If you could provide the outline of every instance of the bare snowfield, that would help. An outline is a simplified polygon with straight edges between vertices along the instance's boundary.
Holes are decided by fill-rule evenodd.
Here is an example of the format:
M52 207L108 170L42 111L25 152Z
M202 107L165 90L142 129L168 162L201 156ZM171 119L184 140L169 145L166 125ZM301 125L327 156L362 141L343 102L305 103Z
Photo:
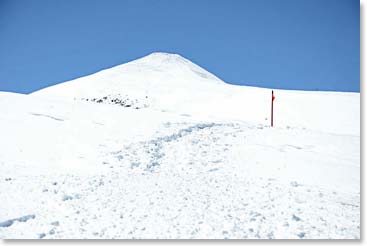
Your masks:
M42 238L47 239L111 238L128 239L319 239L359 239L360 233L360 93L291 91L275 90L275 128L269 127L271 89L229 85L181 56L163 53L154 53L140 59L78 79L41 90L29 95L0 92L0 238L9 239Z

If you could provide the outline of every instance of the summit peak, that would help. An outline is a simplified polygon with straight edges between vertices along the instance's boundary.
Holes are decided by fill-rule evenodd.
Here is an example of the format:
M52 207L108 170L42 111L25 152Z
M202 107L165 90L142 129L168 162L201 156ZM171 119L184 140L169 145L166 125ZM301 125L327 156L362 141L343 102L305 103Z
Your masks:
M186 63L186 64L190 63L190 61L182 56L178 54L173 53L161 52L154 52L137 60L150 61L152 61L160 63Z
M81 98L88 98L107 95L108 94L133 92L141 93L149 90L150 95L156 94L157 97L178 87L186 88L187 90L198 91L198 88L206 88L226 84L214 75L198 65L178 54L162 52L154 52L143 57L90 75L37 91L36 94L42 94L65 95L66 97Z
M163 57L183 57L180 55L175 53L161 52L153 52L147 56Z

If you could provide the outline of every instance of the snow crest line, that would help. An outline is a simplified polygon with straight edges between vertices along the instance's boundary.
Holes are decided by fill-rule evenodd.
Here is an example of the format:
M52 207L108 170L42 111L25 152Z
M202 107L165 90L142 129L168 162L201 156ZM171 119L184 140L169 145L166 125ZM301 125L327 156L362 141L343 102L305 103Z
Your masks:
M52 116L44 114L36 113L30 113L31 115L44 117L52 119L58 121L64 121L64 119L59 118Z

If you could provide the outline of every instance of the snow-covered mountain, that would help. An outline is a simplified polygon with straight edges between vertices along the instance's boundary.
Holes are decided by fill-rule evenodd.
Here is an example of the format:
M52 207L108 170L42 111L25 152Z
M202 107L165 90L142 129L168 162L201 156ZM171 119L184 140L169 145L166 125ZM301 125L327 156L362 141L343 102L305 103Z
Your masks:
M178 54L154 53L140 59L26 95L1 92L0 99L0 238L360 238L360 203L359 168L360 156L359 93L323 92L275 90L275 128L269 128L271 89L230 85Z
M141 108L148 107L158 110L222 119L237 120L265 124L269 124L270 110L270 97L271 89L231 85L224 82L212 74L179 55L164 53L153 53L145 57L84 77L50 87L36 92L31 95L44 96L51 98L66 98L76 100L92 100L107 103ZM285 127L290 126L295 126L335 132L359 134L359 93L319 92L275 90L276 99L274 111L276 125ZM344 113L338 113L340 109Z
M112 99L126 99L132 101L138 101L138 104L144 104L148 106L168 107L178 104L183 104L192 99L200 100L209 98L212 91L218 88L223 88L225 83L212 74L179 55L175 54L161 53L152 53L146 57L87 76L38 91L32 94L77 99L101 99L101 101L112 102Z

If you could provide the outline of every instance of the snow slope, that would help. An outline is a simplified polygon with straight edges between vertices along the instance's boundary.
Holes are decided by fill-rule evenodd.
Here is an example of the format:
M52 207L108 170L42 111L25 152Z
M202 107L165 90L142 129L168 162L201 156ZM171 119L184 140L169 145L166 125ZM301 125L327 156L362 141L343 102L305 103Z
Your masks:
M222 81L212 74L199 67L188 60L177 54L153 53L146 57L87 76L38 91L32 94L33 95L57 98L77 99L94 98L100 99L106 96L113 98L119 97L123 99L127 98L140 101L140 105L146 104L149 108L169 112L178 112L195 116L206 116L211 118L237 120L256 123L269 124L270 108L269 102L271 89L231 85ZM359 93L319 92L276 90L276 102L274 110L276 126L293 126L309 128L317 130L359 135Z
M360 163L359 93L317 92L275 90L275 128L269 128L270 99L271 89L230 85L179 55L163 53L154 53L140 59L88 76L47 88L29 95L0 92L0 201L0 238L230 238L360 238Z

